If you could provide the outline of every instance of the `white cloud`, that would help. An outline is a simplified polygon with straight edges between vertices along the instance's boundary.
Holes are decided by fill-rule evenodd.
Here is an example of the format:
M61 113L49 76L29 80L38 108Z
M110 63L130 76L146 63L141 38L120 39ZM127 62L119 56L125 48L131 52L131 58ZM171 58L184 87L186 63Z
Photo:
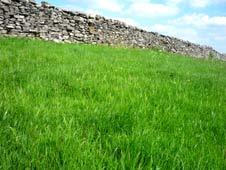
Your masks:
M186 15L173 21L172 24L181 25L191 25L200 28L200 27L213 26L226 26L226 16L215 16L211 17L205 14L193 14L189 15Z
M219 41L225 41L226 40L226 36L219 35L215 35L214 38L214 40Z
M82 4L90 9L95 10L99 9L102 10L113 12L120 12L122 11L124 7L124 3L120 3L120 1L118 0L66 0L71 4L77 5L79 4L81 5Z
M75 11L83 11L83 9L77 6L70 4L67 4L59 6L61 8L66 10Z
M169 5L163 4L152 3L146 0L141 0L143 1L134 1L130 6L128 10L129 13L132 14L139 16L145 17L146 18L157 17L168 16L172 16L178 14L179 10L177 7Z
M87 12L86 13L92 16L99 15L104 15L98 10L89 9L85 11Z
M184 3L192 7L197 8L204 8L211 5L220 4L226 3L226 0L186 0L188 1L182 0L167 0L168 5L169 4L172 4L177 5L181 3Z
M94 3L96 8L105 10L113 12L121 12L123 8L123 5L118 2L114 0L94 0L93 5Z
M216 17L209 18L209 24L213 25L226 26L226 16L214 16Z
M189 4L193 7L199 8L203 8L211 5L217 4L221 4L226 3L226 0L189 0Z
M211 2L211 0L190 0L190 5L194 7L202 8L208 6Z
M170 4L176 5L184 1L182 0L168 0L167 3Z
M136 21L131 18L124 18L116 17L118 18L113 18L115 19L123 22L127 24L128 25L134 26L138 26L139 25Z

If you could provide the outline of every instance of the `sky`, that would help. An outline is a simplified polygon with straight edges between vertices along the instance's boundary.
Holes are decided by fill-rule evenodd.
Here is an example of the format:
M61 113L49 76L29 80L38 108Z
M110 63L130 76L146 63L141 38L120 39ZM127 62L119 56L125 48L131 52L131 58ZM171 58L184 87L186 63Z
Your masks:
M203 45L211 46L222 53L226 53L226 0L46 0L47 2L60 8L76 11L80 11L94 15L98 14L108 18L120 20L126 22L127 24L139 27L148 31L152 31L186 40ZM40 0L36 0L39 4Z

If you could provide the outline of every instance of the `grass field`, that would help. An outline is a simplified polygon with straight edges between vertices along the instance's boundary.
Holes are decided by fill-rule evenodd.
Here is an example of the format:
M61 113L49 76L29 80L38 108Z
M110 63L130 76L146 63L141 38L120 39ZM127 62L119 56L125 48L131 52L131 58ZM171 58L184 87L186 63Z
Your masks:
M37 40L10 38L0 38L0 169L69 169L126 169L205 169L222 170L226 169L226 62L211 60L195 59L153 50L129 49L90 45L59 44Z

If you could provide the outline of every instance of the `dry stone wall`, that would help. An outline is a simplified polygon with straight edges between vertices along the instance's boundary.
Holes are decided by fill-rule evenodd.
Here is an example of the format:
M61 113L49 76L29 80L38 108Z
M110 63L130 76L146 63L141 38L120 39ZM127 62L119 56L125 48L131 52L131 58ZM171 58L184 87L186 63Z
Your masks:
M202 46L192 43L175 38L158 34L159 33L150 32L131 26L119 21L105 18L101 16L92 16L79 12L75 12L63 10L50 5L44 1L40 5L31 0L0 0L0 35L8 35L32 37L38 37L47 40L51 40L59 42L78 42L98 44L123 45L123 46L147 48L156 48L180 54L203 58L214 57L219 59L223 59L223 55L211 48L212 47Z

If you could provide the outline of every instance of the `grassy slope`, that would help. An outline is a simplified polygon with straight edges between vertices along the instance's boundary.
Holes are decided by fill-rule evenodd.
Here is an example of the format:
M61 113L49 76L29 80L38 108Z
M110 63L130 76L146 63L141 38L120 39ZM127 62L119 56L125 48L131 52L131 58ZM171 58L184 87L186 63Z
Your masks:
M226 169L226 62L195 59L182 57L171 54L148 50L113 48L103 46L59 44L35 40L8 38L0 38L0 45L0 169L12 168L17 169L33 168L44 169L56 169L60 168L67 169L136 169L141 168L184 169Z

